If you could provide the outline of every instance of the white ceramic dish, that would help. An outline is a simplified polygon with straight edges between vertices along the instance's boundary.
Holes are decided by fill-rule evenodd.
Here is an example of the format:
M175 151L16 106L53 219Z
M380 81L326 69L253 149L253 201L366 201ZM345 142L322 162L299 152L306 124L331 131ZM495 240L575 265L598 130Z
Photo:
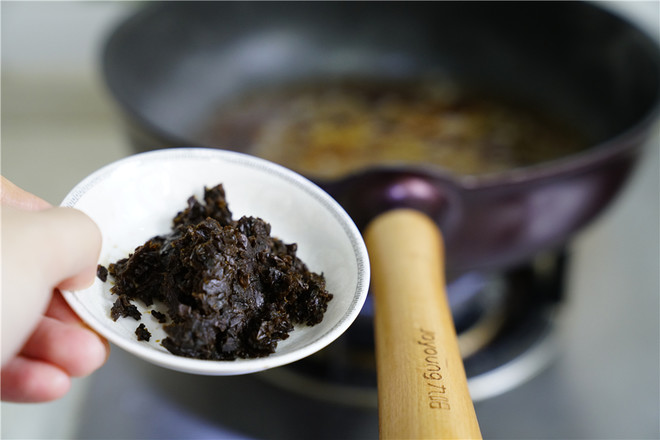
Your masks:
M105 266L126 256L151 237L170 231L173 216L186 207L187 198L194 194L202 200L203 188L223 183L234 220L245 214L260 217L272 225L272 234L287 243L298 243L298 255L312 271L325 274L328 289L334 296L321 323L313 327L301 326L292 331L288 339L280 342L275 353L263 358L229 361L213 361L192 359L173 355L158 343L166 337L162 327L148 312L149 308L136 304L143 315L141 320L152 334L150 342L136 341L135 330L139 323L131 318L120 318L115 322L110 317L110 309L116 297L109 292L112 283L98 280L87 290L63 292L65 298L78 315L93 329L121 348L157 365L190 373L212 375L231 375L255 372L286 364L303 358L325 347L343 333L357 316L367 295L370 273L367 252L361 235L351 219L335 200L310 181L285 168L255 157L221 150L184 148L160 150L128 157L102 168L79 183L65 198L61 205L77 208L88 214L99 226L104 237L99 263Z

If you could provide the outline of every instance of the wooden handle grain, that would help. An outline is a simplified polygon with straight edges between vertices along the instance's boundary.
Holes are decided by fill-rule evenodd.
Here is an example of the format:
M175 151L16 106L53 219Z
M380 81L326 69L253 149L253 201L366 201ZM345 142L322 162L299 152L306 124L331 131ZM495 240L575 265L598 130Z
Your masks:
M399 209L382 214L371 222L364 235L370 257L372 270L372 291L374 296L376 351L378 386L379 426L381 439L421 438L445 439L454 438L466 439L482 438L469 391L445 289L442 239L438 227L425 215L415 210Z

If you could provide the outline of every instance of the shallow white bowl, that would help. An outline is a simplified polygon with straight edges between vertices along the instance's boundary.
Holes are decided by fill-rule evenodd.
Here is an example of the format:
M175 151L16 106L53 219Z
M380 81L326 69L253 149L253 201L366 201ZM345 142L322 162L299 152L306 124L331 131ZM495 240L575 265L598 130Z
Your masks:
M99 226L104 237L99 263L105 266L127 256L151 237L171 231L172 218L187 206L186 201L193 193L202 201L204 186L212 187L220 183L224 185L229 206L235 220L244 215L260 217L272 225L272 234L287 243L298 243L298 255L311 271L324 274L328 291L334 295L321 323L315 326L300 326L290 333L289 338L280 342L275 353L263 358L228 361L197 360L173 355L159 344L166 336L161 326L149 313L149 309L135 302L143 316L141 320L152 334L150 342L137 341L135 331L139 323L131 318L110 319L110 309L117 296L110 294L111 278L104 283L97 279L91 287L84 290L63 292L65 298L78 315L93 329L121 348L157 365L185 372L210 375L231 375L255 372L283 365L303 358L325 347L343 333L356 318L366 298L370 274L368 256L361 234L341 206L315 184L286 168L252 156L222 150L182 148L160 150L133 156L115 162L97 171L78 184L64 199L62 206L74 207L88 214Z

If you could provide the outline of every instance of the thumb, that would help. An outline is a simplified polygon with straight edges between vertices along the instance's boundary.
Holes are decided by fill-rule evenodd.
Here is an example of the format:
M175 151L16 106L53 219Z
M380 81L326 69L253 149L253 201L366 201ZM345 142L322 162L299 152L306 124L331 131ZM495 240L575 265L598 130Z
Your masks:
M49 286L70 290L84 288L92 284L95 276L97 263L101 247L101 233L95 222L88 216L81 211L71 208L54 208L36 213L37 215L41 214L42 231L49 231L42 239L44 249L41 254L41 266L50 270L45 272Z
M2 209L2 358L3 364L17 353L30 335L42 316L51 298L53 289L57 287L72 289L84 287L92 282L101 244L101 234L95 223L85 213L69 208L54 208L41 211L23 211L4 205Z

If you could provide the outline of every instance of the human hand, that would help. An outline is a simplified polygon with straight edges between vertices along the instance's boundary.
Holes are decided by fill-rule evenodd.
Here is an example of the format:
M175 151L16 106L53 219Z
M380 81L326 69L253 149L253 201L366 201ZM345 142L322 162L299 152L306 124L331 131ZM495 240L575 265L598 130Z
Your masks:
M58 289L79 289L90 285L94 279L101 242L101 234L95 223L82 212L69 208L54 208L42 199L22 190L1 176L2 224L2 248L1 261L2 273L1 394L2 400L21 402L42 402L60 398L69 390L71 378L90 374L104 363L109 353L109 345L105 340L84 325L64 300Z

